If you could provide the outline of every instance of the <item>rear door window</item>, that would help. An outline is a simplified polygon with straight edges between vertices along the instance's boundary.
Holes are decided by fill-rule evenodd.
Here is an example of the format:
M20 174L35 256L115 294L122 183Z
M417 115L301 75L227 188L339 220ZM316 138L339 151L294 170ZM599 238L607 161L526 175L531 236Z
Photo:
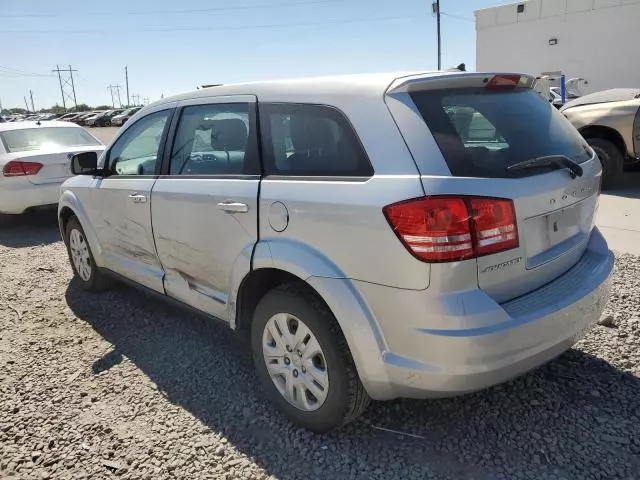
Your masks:
M531 89L521 88L491 90L486 88L460 88L422 91L410 93L413 100L435 139L453 176L506 178L527 176L549 171L550 167L512 171L505 170L510 165L535 158L553 155L563 155L580 164L591 157L590 150L580 135L558 111Z
M318 177L368 177L373 175L373 169L352 127L343 114L330 106L303 104L263 104L260 109L261 124L264 130L263 145L264 169L266 175Z
M249 103L216 103L212 104L185 107L182 112L172 150L170 164L170 175L228 175L255 174L259 172L259 164L255 139L250 119L251 109Z

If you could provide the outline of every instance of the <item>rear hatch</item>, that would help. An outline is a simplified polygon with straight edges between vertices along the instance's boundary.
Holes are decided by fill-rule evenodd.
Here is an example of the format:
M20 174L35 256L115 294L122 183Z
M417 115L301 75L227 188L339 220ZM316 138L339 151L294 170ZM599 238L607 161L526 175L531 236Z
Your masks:
M390 104L391 110L409 146L429 144L442 155L424 155L430 150L413 151L426 196L449 196L467 199L469 218L474 218L473 197L492 197L511 201L514 208L497 211L498 217L505 212L514 217L491 231L474 231L472 238L481 242L481 235L488 235L486 242L509 237L508 248L491 251L480 249L473 255L477 264L478 286L500 303L531 291L553 280L573 266L585 251L594 223L599 191L601 171L597 158L579 134L561 114L532 89L533 77L508 74L455 74L398 80L391 88L388 95L407 104L422 121L422 130L418 131L416 122Z

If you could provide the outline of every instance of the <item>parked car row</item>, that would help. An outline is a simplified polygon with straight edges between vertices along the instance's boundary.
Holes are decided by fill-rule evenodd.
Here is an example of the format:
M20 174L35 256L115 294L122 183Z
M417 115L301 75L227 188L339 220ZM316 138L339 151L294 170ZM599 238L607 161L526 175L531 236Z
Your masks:
M0 123L8 122L29 121L41 121L52 120L57 119L61 115L50 113L41 113L43 114L20 115L14 115L0 116Z
M98 110L79 112L73 112L60 115L49 113L26 115L18 115L0 116L0 123L9 122L32 121L47 121L51 120L68 121L83 126L95 127L118 126L122 125L142 107L132 107L124 109Z
M75 123L82 126L96 127L117 126L121 126L132 116L138 111L139 111L141 107L134 107L126 109L98 110L88 112L68 113L56 119L60 121L67 121Z

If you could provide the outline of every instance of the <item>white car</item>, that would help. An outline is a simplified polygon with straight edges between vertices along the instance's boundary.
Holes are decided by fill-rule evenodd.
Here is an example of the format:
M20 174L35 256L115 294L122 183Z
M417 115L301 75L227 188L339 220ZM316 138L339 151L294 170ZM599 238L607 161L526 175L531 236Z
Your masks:
M86 151L101 152L105 148L103 144L84 129L72 123L49 121L40 122L9 122L0 124L0 223L9 223L17 214L21 214L32 208L58 204L59 193L62 182L72 175L70 167L70 159L73 154Z

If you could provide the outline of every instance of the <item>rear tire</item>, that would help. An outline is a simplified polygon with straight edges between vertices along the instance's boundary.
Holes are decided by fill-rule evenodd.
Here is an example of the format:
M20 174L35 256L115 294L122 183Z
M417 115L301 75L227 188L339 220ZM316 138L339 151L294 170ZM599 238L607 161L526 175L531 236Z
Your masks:
M75 275L84 290L95 292L103 291L113 286L114 280L105 274L96 264L94 258L82 227L77 217L74 216L69 219L65 229L65 241L71 265Z
M587 138L588 144L593 148L601 163L603 171L602 176L602 190L613 188L623 172L624 166L624 155L615 144L606 139L598 138Z
M296 425L315 432L326 432L356 419L368 406L370 399L361 383L346 341L333 315L322 301L305 289L291 284L275 288L264 296L256 308L251 331L251 343L257 374L268 398Z

